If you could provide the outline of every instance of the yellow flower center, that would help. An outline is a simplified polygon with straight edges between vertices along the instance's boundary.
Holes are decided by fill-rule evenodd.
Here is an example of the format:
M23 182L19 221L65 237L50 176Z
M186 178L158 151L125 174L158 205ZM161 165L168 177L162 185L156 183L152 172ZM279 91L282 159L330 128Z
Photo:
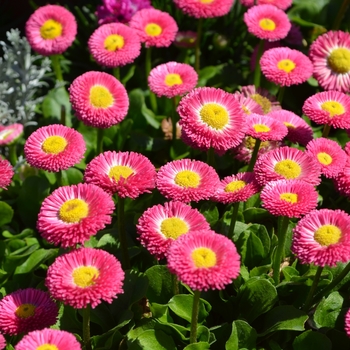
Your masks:
M334 50L333 50L328 58L328 63L332 70L337 73L340 74L345 74L349 72L350 72L350 50L346 48L338 48Z
M95 85L90 89L90 93L89 98L91 105L96 108L107 108L113 105L114 100L113 96L108 89L104 87L99 85Z
M272 20L268 18L264 18L260 20L259 23L260 28L267 31L271 31L275 30L276 26L275 22Z
M124 40L123 36L116 34L112 34L108 36L107 37L104 42L104 48L109 51L116 51L124 47Z
M76 223L80 222L80 220L87 217L89 213L89 209L88 204L84 201L80 199L70 199L63 203L59 210L59 218L63 221L67 223Z
M181 85L183 82L180 75L175 73L171 73L167 74L164 81L167 86Z
M213 2L215 0L200 0L201 3L205 4L209 4Z
M47 343L45 344L44 344L36 348L36 350L59 350L59 349L56 345Z
M208 248L202 247L193 250L191 256L193 261L196 268L209 268L215 266L217 260L215 252Z
M150 23L146 25L145 30L146 34L150 36L158 36L162 33L162 29L158 24L154 23Z
M235 180L226 185L224 191L227 192L235 192L245 187L246 186L246 182L241 180Z
M293 61L288 59L284 59L284 60L279 61L277 65L278 69L285 71L286 73L290 73L291 72L295 69L296 65Z
M340 103L336 101L327 101L323 103L322 102L321 109L328 112L329 112L329 116L332 117L333 117L336 115L340 115L344 113L345 111L345 110L344 106Z
M250 136L247 136L245 140L245 144L248 149L254 149L256 141L256 139ZM269 145L269 141L264 141L260 143L259 150L264 147L267 147Z
M253 125L254 130L257 132L267 132L271 130L269 127L263 124L257 124Z
M220 130L224 128L227 124L229 120L229 116L227 110L223 107L215 103L206 103L201 109L199 113L202 120L205 123L209 126L215 129Z
M315 241L319 243L322 246L327 246L338 243L342 235L342 232L337 226L329 224L331 225L324 225L322 226L315 232L314 237Z
M242 108L243 112L248 115L252 113L251 112L247 107L243 105Z
M28 318L34 315L35 314L36 306L32 304L22 304L16 309L15 313L17 317L24 318Z
M62 31L63 29L62 24L52 19L48 19L50 20L45 21L43 25L40 28L40 34L43 39L50 40L54 39L62 35Z
M45 153L52 154L58 154L64 151L68 143L67 143L66 139L60 136L49 136L42 144L42 149Z
M298 202L298 195L294 193L284 193L280 194L280 199L287 202L294 204Z
M168 218L163 220L161 224L160 229L161 233L168 238L176 239L181 235L186 234L189 230L189 228L185 221L181 219L176 217L171 217L173 218Z
M6 129L0 132L0 140L4 140L10 135L13 133L14 129Z
M264 97L259 94L254 94L249 97L251 98L256 102L262 107L263 111L265 114L269 112L271 109L271 101L265 97Z
M93 266L80 266L82 267L75 268L72 273L72 276L74 284L78 286L78 287L85 288L95 284L95 282L99 275L99 270Z
M332 163L333 159L332 158L329 154L324 152L321 152L317 154L317 158L320 163L324 165L328 165Z
M131 175L135 173L134 172L130 167L121 165L119 165L111 168L108 175L109 175L109 177L114 179L117 183L119 181L122 176L125 180L126 179Z
M296 127L292 124L288 122L283 122L286 127L292 129L296 129Z
M200 182L200 177L196 172L188 170L183 170L176 174L175 179L174 177L174 182L179 186L187 188L195 188L199 186Z
M298 177L301 173L301 168L299 164L292 160L287 159L281 161L277 163L276 164L274 168L275 172L287 179L293 179Z

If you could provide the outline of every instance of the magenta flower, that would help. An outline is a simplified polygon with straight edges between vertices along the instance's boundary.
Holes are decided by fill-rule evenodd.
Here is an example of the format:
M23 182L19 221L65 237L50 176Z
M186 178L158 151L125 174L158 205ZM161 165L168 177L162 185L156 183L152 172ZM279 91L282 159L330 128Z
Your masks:
M10 162L8 160L0 158L0 188L4 189L8 188L7 187L11 182L14 175L14 171L12 166Z

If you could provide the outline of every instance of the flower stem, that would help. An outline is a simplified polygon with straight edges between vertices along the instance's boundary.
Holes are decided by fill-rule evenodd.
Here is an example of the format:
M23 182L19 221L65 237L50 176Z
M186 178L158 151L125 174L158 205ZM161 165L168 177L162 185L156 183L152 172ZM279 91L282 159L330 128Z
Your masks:
M207 164L215 168L215 155L214 150L212 147L208 149L207 154Z
M117 214L119 239L121 247L122 253L123 269L125 270L130 269L130 260L128 250L126 233L125 228L124 213L124 209L125 199L119 196L118 199L118 203L117 208L118 212Z
M16 142L15 142L10 145L9 146L9 158L12 165L15 166L17 162L17 146Z
M116 67L114 68L113 69L113 73L114 77L118 80L120 80L120 67Z
M327 138L331 129L331 125L325 124L324 127L322 135L322 137Z
M85 309L83 309L83 341L85 346L85 350L91 350L90 333L90 313L91 307L89 303Z
M200 68L200 46L202 31L202 27L203 21L201 17L198 21L197 26L197 34L195 50L195 69L197 73L198 74L199 74Z
M285 91L285 86L280 86L279 89L277 99L280 104L281 106L282 104L282 103Z
M193 303L192 314L191 323L190 340L190 344L198 342L197 341L197 332L198 318L199 304L201 291L195 290L194 293Z
M253 151L250 162L248 167L247 172L252 172L257 159L257 158L261 143L261 141L260 139L256 139L255 142L254 150Z
M51 55L51 60L52 66L56 76L56 79L59 81L63 81L63 77L60 64L60 60L59 55Z
M312 286L311 287L308 295L307 298L303 307L303 311L307 312L312 304L312 300L317 287L318 283L320 279L321 274L323 270L323 266L319 266L315 275Z
M287 232L289 222L289 218L282 216L284 217L280 217L279 227L278 238L278 244L273 263L273 278L274 280L276 285L279 284L280 280L280 267L282 259L283 259L285 243L286 242Z
M100 128L98 128L97 133L97 155L102 153L103 151L103 137L104 129Z
M59 171L55 173L56 177L56 186L57 188L62 186L62 170Z
M260 59L262 55L264 46L264 40L260 40L260 41L257 52L255 67L254 76L254 84L257 89L260 86L261 74Z
M172 137L173 145L176 141L177 129L177 125L178 117L176 109L177 107L177 98L175 95L172 100L173 102L173 107L172 124Z
M146 81L148 81L148 79L151 69L152 69L151 56L152 50L151 52L151 47L150 47L146 49L146 58L145 62L146 76ZM152 109L154 113L157 113L157 100L155 95L151 90L150 92L150 101Z
M240 202L235 202L233 205L233 210L230 225L228 234L228 238L232 239L234 232L235 224L237 220L237 218L239 207Z
M332 27L333 30L338 30L340 26L342 20L347 10L347 8L350 4L350 0L343 0L342 4L338 12L335 20Z

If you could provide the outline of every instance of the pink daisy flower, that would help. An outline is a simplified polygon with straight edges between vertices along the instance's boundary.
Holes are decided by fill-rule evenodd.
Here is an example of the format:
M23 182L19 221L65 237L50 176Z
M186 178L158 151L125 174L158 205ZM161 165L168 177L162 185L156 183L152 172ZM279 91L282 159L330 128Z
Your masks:
M81 75L75 79L69 87L70 99L72 106L76 113L77 118L87 125L100 128L108 128L121 122L125 117L128 111L129 105L129 100L126 89L114 76L103 72L90 71Z
M2 299L0 301L0 331L5 334L15 335L41 329L52 326L56 321L58 314L58 309L55 303L46 292L31 288L20 290L7 295Z
M177 110L180 116L180 124L182 128L182 133L186 135L186 139L182 137L184 141L190 145L194 145L198 148L206 150L212 147L217 151L222 152L238 145L243 140L245 129L245 118L240 106L233 95L226 92L220 89L205 87L203 88L197 88L181 99Z
M170 98L183 95L193 89L197 85L198 79L198 75L194 69L190 65L182 63L172 62L167 62L169 63L159 65L151 70L150 74L148 78L148 83L151 91L155 93L158 97L165 96L168 98Z
M73 42L77 33L77 24L73 15L73 14L63 7L56 5L47 5L38 8L30 17L26 23L25 30L27 39L33 50L42 55L47 56L56 54L60 54L67 50Z
M269 40L274 41L282 39L286 37L291 27L291 24L285 12L272 5L260 5L250 8L244 15L244 21L248 28L248 32L261 39Z
M264 40L262 45L263 45L262 53L266 52L267 51L272 48L275 48L283 46L281 42L282 41L268 41ZM255 69L257 62L259 47L260 44L257 44L254 48L253 52L251 56L250 63L250 67L251 71L255 71ZM259 59L260 60L261 56Z
M192 31L179 31L176 35L174 42L174 45L180 48L194 48L196 44L197 37L197 33Z
M247 131L246 129L246 134L256 139L263 141L280 141L287 135L288 131L287 127L281 122L277 120L264 115L252 114L246 119Z
M346 333L349 338L350 336L350 309L349 309L346 314L345 317L345 324L344 328Z
M209 199L214 193L220 181L215 169L203 162L189 159L182 159L169 162L160 168L157 175L156 184L158 189L162 195L169 199L188 203L195 200L197 202L204 199Z
M103 300L111 303L117 294L123 294L122 284L123 286L124 274L120 262L112 255L103 250L88 248L81 248L58 257L50 267L47 272L46 285L50 292L55 299L60 301L75 308L84 308L90 303L93 309Z
M226 204L230 204L236 202L243 202L247 200L252 196L260 191L260 187L255 178L254 173L250 172L242 172L235 175L227 176L221 181L212 199L218 202Z
M259 5L268 4L273 5L282 10L286 10L288 8L292 5L293 0L248 0L240 0L240 3L245 6L247 7L251 7L255 5Z
M170 247L168 253L168 267L171 273L175 274L180 281L190 286L193 290L224 289L226 285L231 283L233 279L238 277L240 269L240 257L233 242L226 237L211 230L198 230L179 237Z
M313 139L313 131L311 127L307 122L297 115L290 111L284 110L273 111L268 113L268 116L284 123L284 124L288 129L288 133L286 137L289 140L294 143L298 143L304 146Z
M84 181L88 183L94 184L100 187L112 196L116 192L118 196L123 198L128 197L135 199L141 194L146 192L149 193L155 186L156 171L149 159L141 154L133 152L122 152L109 151L102 153L95 158L87 165L84 176Z
M13 167L12 166L8 160L0 158L0 188L5 189L7 189L7 187L11 182L14 175Z
M176 34L178 30L178 27L174 19L167 12L163 12L159 10L152 8L147 9L143 9L135 13L131 20L129 24L131 28L135 30L141 41L144 42L146 47L150 47L154 46L159 47L166 47L170 46L175 39Z
M313 185L304 181L296 180L278 180L267 183L261 193L262 206L275 216L286 216L290 218L298 218L308 213L312 210L316 209L317 205L318 194Z
M239 92L235 92L233 95L234 97L241 107L242 111L247 115L250 115L251 113L260 114L264 114L264 112L262 106L256 101L250 97L245 96L244 94Z
M330 31L318 37L311 45L309 54L314 66L314 76L325 90L334 90L341 91L345 93L350 91L350 34L342 31Z
M52 124L54 125L45 126L38 129L30 135L25 144L24 151L27 162L33 167L53 172L56 172L67 169L78 163L83 159L86 148L83 136L78 132L71 128L57 124Z
M65 331L54 329L45 328L45 329L38 331L33 331L26 335L20 340L15 347L15 350L63 350L67 349L72 350L81 350L81 346L74 335Z
M162 205L156 205L146 210L138 220L137 231L139 235L139 239L144 247L159 260L164 258L167 256L167 252L172 243L182 235L197 230L209 230L210 227L204 216L196 209L192 209L190 206L180 202L169 202Z
M324 138L319 138L309 142L306 147L306 154L317 160L319 164L321 169L321 173L328 178L333 178L337 176L344 169L347 158L347 154L343 151L341 147L337 142Z
M6 340L4 336L0 333L0 350L3 350L6 346Z
M12 125L4 126L0 126L0 146L7 145L9 145L14 142L22 135L23 131L23 125L21 124L10 124Z
M93 57L96 61L100 65L112 68L122 66L131 63L140 55L141 43L138 37L133 29L121 23L112 23L103 25L96 29L89 39L88 44L89 49Z
M193 17L198 18L210 18L222 16L226 15L230 10L235 0L199 0L201 1L195 0L174 0L174 3L186 14Z
M115 209L113 201L110 196L99 187L92 184L77 184L79 185L65 186L57 189L43 201L39 214L37 223L37 227L42 236L50 243L57 245L61 244L62 247L74 247L78 243L82 244L98 231L103 229L106 225L111 223L111 215Z
M300 84L308 80L312 76L313 66L309 58L299 51L284 47L279 47L270 49L264 52L260 60L261 70L266 78L276 84L282 86L288 86Z
M318 124L326 124L336 128L346 129L350 128L350 96L338 91L327 91L323 92L320 92L308 98L304 103L303 108L303 113L313 121Z
M313 264L317 266L334 266L339 262L348 262L350 259L350 234L349 230L350 222L350 216L342 210L336 210L323 209L312 211L299 221L294 230L292 245L292 251L303 264Z
M346 160L345 165L341 171L339 172L337 176L333 178L335 187L338 192L345 196L350 197L350 158L348 155Z
M291 180L301 180L309 183L313 185L318 185L320 182L320 169L317 161L298 149L289 147L283 147L276 149L262 155L258 158L254 168L255 175L258 182L262 186L269 182L282 179Z

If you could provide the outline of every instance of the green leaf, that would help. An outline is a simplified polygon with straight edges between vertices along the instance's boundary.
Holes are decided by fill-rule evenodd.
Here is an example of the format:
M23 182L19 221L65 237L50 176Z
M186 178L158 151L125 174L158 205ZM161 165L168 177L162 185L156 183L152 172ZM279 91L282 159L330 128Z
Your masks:
M126 74L122 77L121 81L124 86L125 86L128 81L134 76L134 72L135 72L136 65L131 65L128 70Z
M15 273L16 274L21 274L28 273L32 271L45 261L57 255L58 249L39 249L32 253L28 259L21 265L16 268Z
M245 210L243 212L244 219L246 223L254 223L259 222L259 221L273 218L273 217L267 210L260 208L256 208L252 207Z
M0 201L0 227L11 222L13 217L14 212L12 208L6 203L2 201Z
M71 168L62 171L62 186L65 186L77 184L81 183L83 179L83 175L81 171L75 168L71 167Z
M207 85L208 80L209 80L222 72L223 65L218 65L220 66L206 66L205 68L201 69L199 73L198 86L203 86Z
M232 332L229 339L226 343L225 348L227 350L237 350L245 348L252 350L256 350L256 342L257 334L254 328L253 328L246 322L241 320L237 320L232 323Z
M176 350L177 348L172 338L161 330L157 329L150 329L145 331L138 336L134 342L132 342L128 348L130 350L138 350L142 349L147 350Z
M148 124L152 126L153 128L157 129L160 127L160 123L157 119L156 116L152 110L148 109L146 105L144 103L141 108L141 112L142 114L145 118Z
M293 343L293 349L296 350L308 350L312 349L323 350L331 350L332 348L332 344L329 338L325 335L315 331L309 330L296 337Z
M205 217L208 223L212 226L218 221L219 217L219 211L218 211L216 203L212 202L211 203L207 202L201 206L200 211Z
M185 347L184 350L206 350L210 349L210 344L206 342L196 342L198 343L191 344Z
M170 299L173 295L173 280L175 280L175 283L180 283L174 279L172 274L171 274L166 266L162 265L157 265L148 269L144 274L148 277L149 283L149 287L147 291L147 297L150 302L155 302L161 304L166 304Z
M299 275L299 271L294 268L290 266L287 266L282 269L282 272L285 278L285 281L289 281L294 277L300 276Z
M334 328L339 315L341 313L341 309L343 305L344 299L338 292L332 292L327 298L322 300L318 305L314 314L314 321L317 327L320 328L325 327Z

